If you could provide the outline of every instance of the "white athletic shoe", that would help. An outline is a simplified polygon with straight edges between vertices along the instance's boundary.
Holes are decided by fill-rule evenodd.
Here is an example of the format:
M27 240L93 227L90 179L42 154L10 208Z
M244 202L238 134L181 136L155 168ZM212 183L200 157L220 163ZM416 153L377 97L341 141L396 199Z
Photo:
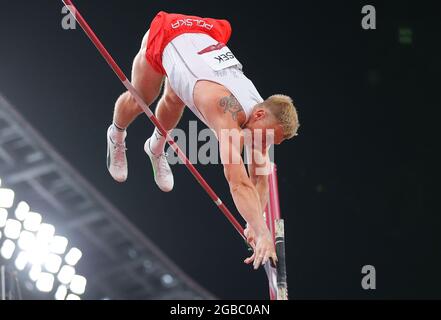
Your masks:
M154 155L150 149L150 139L148 139L144 145L144 149L146 153L149 157L151 161L153 169L154 178L156 183L160 189L164 192L169 192L173 190L174 184L174 178L171 169L167 160L167 153L163 153L158 156Z
M126 146L125 142L123 143L117 143L113 141L110 134L112 129L112 125L107 132L107 167L109 172L115 181L122 183L126 181L128 176L128 167L126 153Z

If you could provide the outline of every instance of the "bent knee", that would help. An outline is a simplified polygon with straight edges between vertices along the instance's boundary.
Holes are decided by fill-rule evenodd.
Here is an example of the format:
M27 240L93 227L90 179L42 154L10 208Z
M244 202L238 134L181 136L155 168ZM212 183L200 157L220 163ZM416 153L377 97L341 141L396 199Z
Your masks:
M169 91L164 94L163 99L165 103L168 107L175 108L182 108L185 106L184 102L173 92Z
M135 99L131 94L129 91L126 91L118 98L117 103L116 102L117 106L118 107L130 112L140 114L143 112L142 108L138 105Z

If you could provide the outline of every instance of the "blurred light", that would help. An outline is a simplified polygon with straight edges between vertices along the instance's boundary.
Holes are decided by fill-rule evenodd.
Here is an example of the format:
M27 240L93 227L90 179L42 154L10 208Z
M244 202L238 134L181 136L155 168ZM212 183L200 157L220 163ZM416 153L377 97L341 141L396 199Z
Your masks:
M62 263L62 259L60 256L50 253L47 257L44 265L48 272L49 271L51 273L56 274L60 269Z
M12 219L8 219L10 220L7 220L4 231L5 236L8 238L16 240L17 239L20 237L20 233L22 226L20 222L16 220Z
M28 259L28 255L27 253L22 251L22 252L19 253L15 261L15 266L19 271L23 271L26 267L27 264L29 260Z
M69 294L66 299L67 300L81 300L80 297L74 294Z
M54 282L54 277L52 274L46 273L40 273L40 274L36 283L36 288L42 292L51 292L53 288Z
M174 279L170 274L166 274L161 277L161 279L162 283L166 286L169 286L173 284L174 280Z
M69 252L66 254L65 259L66 263L72 266L75 266L81 258L82 257L82 253L79 249L75 248L71 248Z
M68 243L68 239L64 237L60 236L55 236L52 240L50 244L50 251L57 254L61 254L60 255L65 253Z
M71 282L72 278L75 274L75 270L72 266L64 265L58 274L58 280L63 284L68 284Z
M2 237L2 232L0 230L0 240Z
M0 207L3 208L11 208L14 202L14 199L15 195L14 191L10 189L6 189L0 188Z
M400 28L399 29L399 40L400 44L409 45L411 45L413 42L413 34L414 36L413 30L412 28L404 27Z
M43 243L35 242L33 247L32 248L29 252L29 260L31 264L36 265L43 265L46 260L49 254L49 250L47 244Z
M8 215L8 211L5 209L4 208L0 208L0 228L3 228L6 224L7 219Z
M38 229L40 225L42 220L42 216L40 214L33 212L29 212L24 222L24 227L26 230L36 232Z
M41 266L39 265L33 265L30 270L29 275L30 279L35 282L36 281L37 281L41 273Z
M67 287L64 285L60 285L57 290L55 294L55 299L58 300L63 300L65 299L68 292Z
M15 216L18 220L23 221L25 220L30 210L30 208L28 204L25 202L23 201L18 204L16 209L15 212Z
M37 240L41 243L50 243L54 236L55 232L55 228L54 226L50 224L42 223L40 226L36 236Z
M13 256L16 246L14 242L8 239L6 240L5 240L0 250L0 252L3 258L7 260L11 259L12 255Z
M28 231L22 231L20 236L18 240L18 246L23 250L29 250L34 246L35 242L35 235L32 233Z
M85 277L78 275L74 275L72 278L70 285L70 288L73 293L80 295L84 294L86 287L87 281Z

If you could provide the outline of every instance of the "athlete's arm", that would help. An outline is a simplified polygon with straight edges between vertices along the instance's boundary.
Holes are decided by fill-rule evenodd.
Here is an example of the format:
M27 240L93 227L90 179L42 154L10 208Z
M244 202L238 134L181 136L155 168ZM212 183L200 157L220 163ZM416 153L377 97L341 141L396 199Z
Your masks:
M268 174L269 174L270 162L268 151L266 148L263 152L260 150L252 149L252 147L247 146L245 149L247 153L248 167L248 171L251 181L255 187L258 193L261 205L262 211L262 220L263 218L263 214L268 202L269 191ZM253 246L255 242L255 233L248 223L245 231L245 235L248 242Z
M239 212L251 227L255 233L255 254L246 260L249 263L254 262L254 268L257 269L261 264L265 264L270 258L276 263L277 257L271 235L262 216L262 207L258 191L248 175L241 156L243 142L241 138L236 135L240 135L240 129L234 121L224 121L221 129L216 130L219 140L220 155L223 166L226 179L227 179L234 202Z
M269 191L268 174L269 176L270 161L268 151L267 149L263 150L252 149L251 147L246 147L247 156L248 162L248 171L251 181L256 188L258 192L261 204L262 210L265 210L268 200Z

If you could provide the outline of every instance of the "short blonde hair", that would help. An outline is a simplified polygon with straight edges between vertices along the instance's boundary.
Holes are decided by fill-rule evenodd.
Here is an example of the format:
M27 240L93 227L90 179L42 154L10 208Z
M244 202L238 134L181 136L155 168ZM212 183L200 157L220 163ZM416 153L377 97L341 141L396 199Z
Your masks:
M295 107L292 99L288 96L280 94L277 94L270 97L263 102L263 106L270 111L281 125L283 129L285 139L290 139L297 135L298 128L300 127L297 111Z

